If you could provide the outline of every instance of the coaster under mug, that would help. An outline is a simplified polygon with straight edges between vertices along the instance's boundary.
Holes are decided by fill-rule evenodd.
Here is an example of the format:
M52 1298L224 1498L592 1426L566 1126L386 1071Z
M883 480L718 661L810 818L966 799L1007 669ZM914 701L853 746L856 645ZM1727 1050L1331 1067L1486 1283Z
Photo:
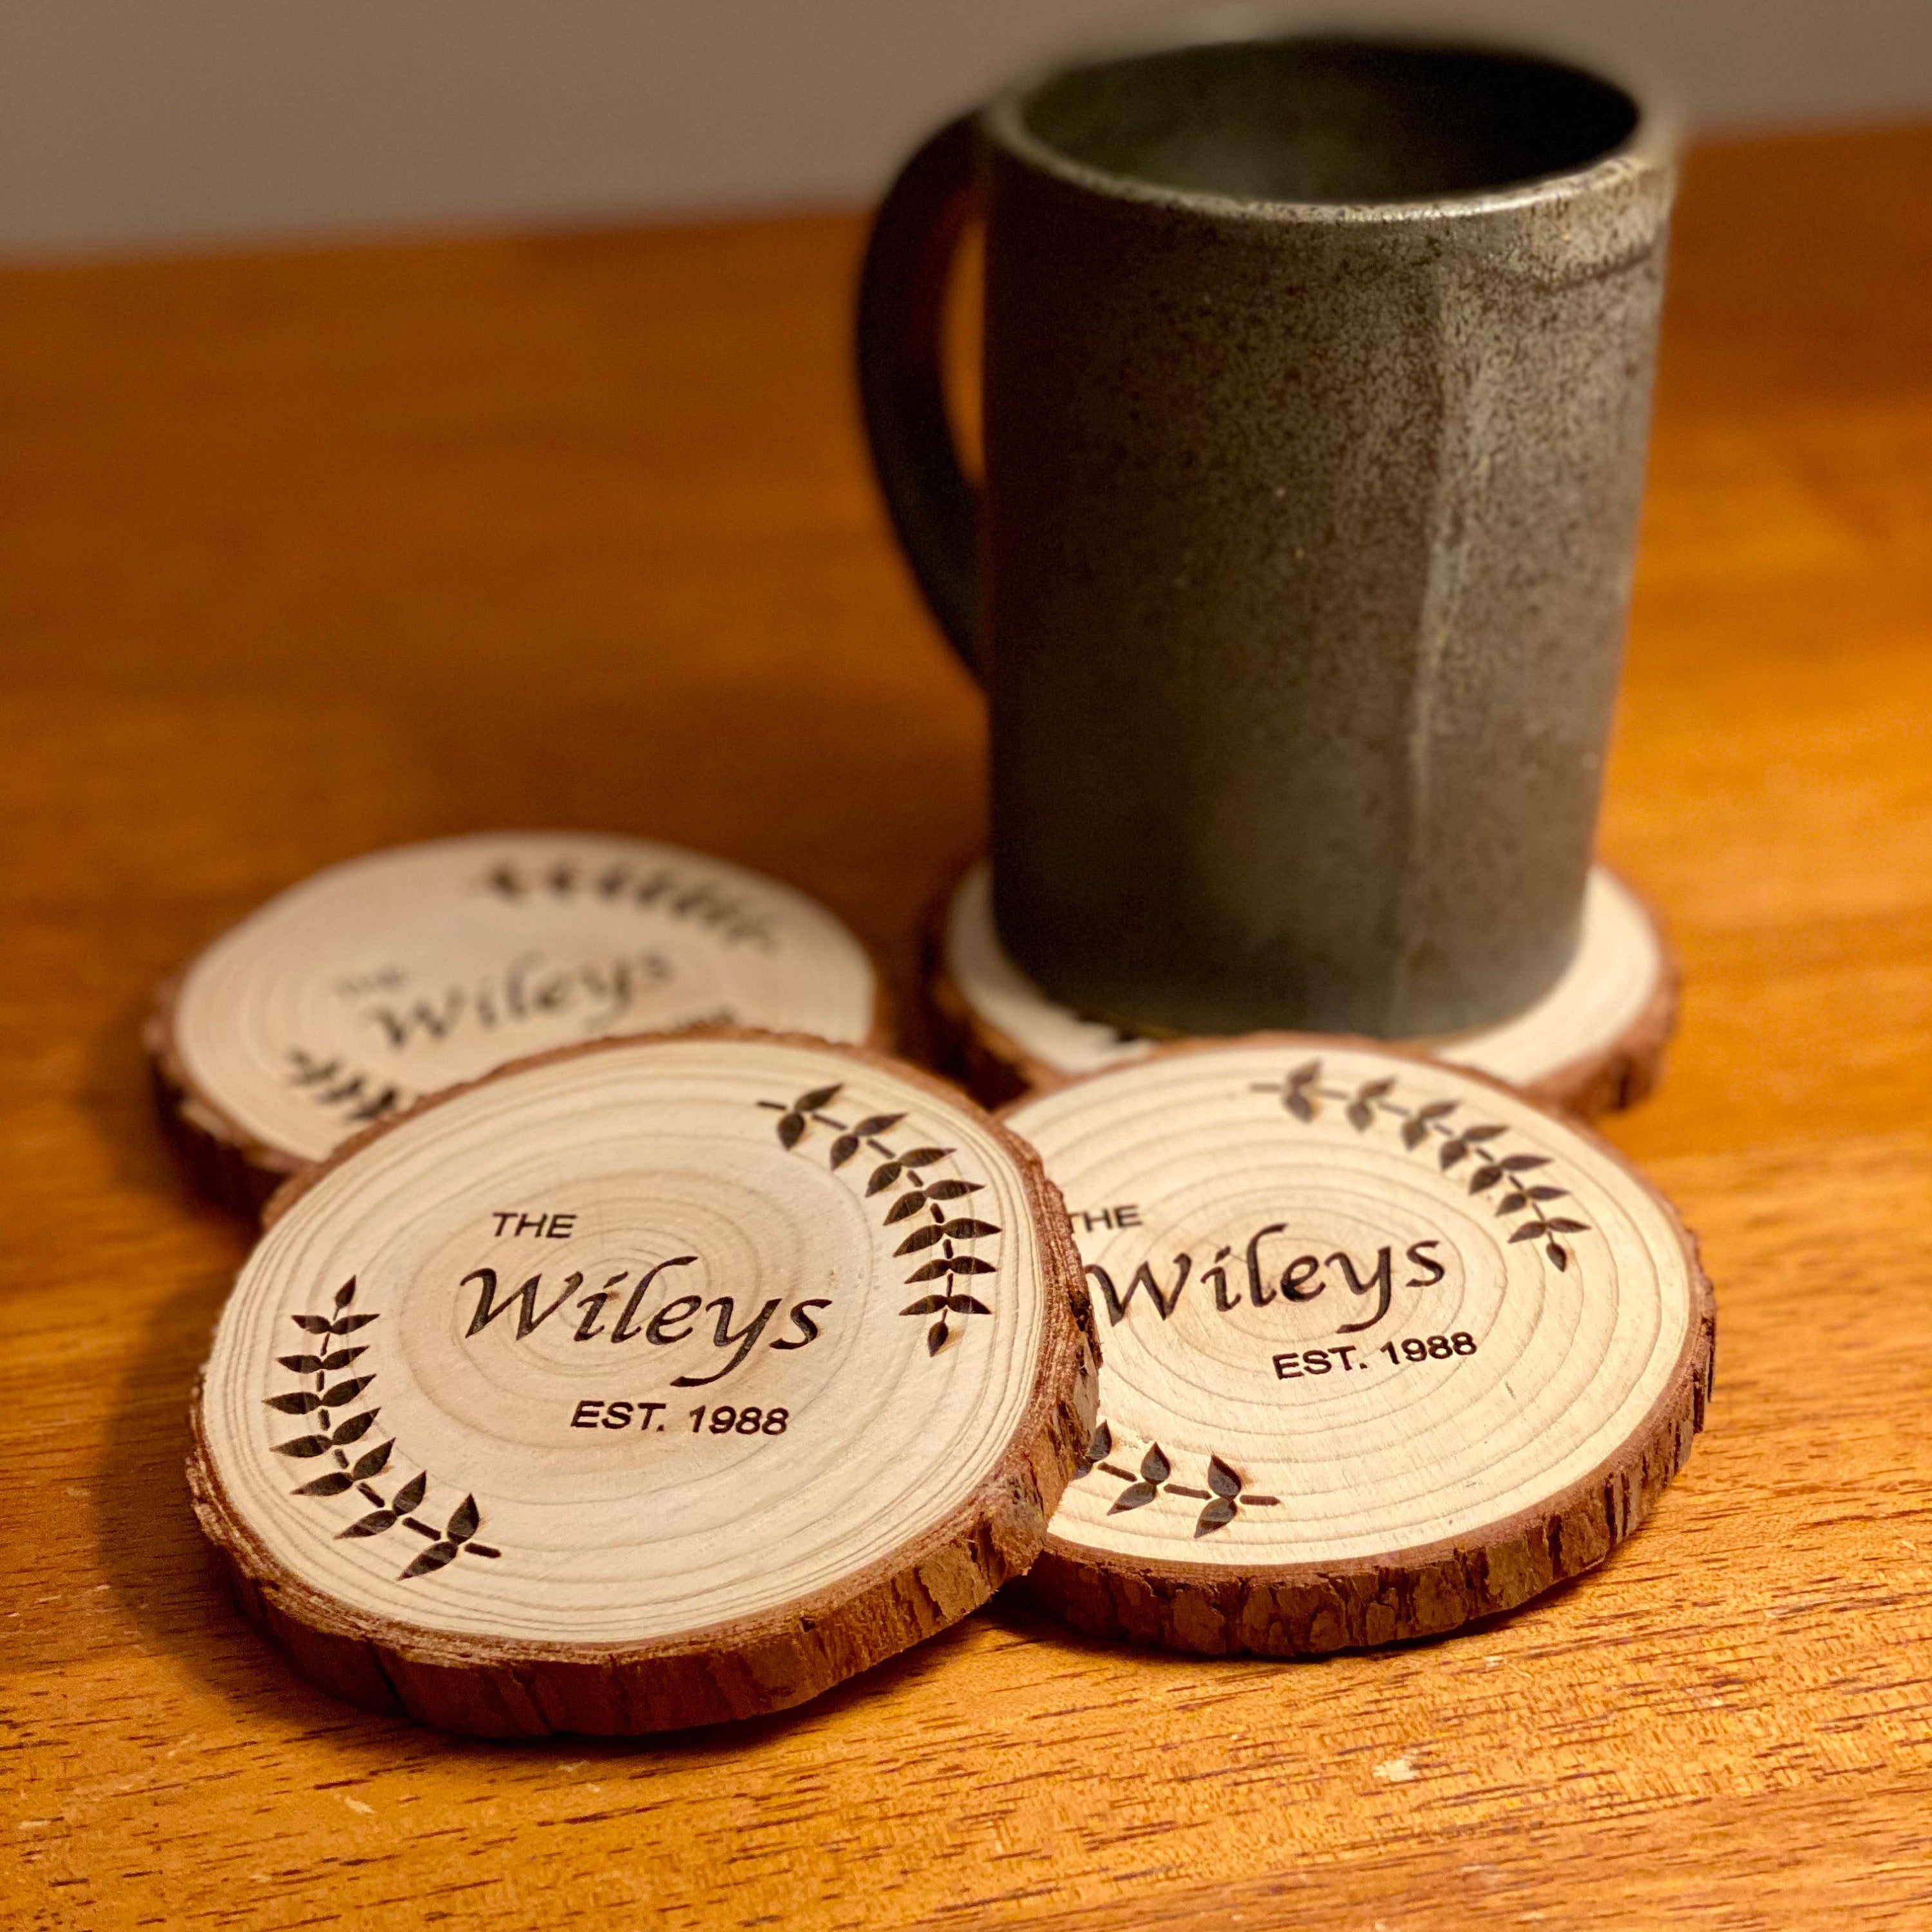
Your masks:
M1678 973L1658 917L1634 890L1600 863L1590 874L1577 951L1560 980L1544 997L1510 1021L1438 1042L1398 1043L1496 1077L1586 1119L1636 1104L1657 1084L1676 1019ZM992 1106L1146 1058L1160 1042L1082 1016L1054 1002L1018 969L1002 948L993 920L991 865L982 860L964 873L932 922L928 950L928 994L952 1057L982 1101Z

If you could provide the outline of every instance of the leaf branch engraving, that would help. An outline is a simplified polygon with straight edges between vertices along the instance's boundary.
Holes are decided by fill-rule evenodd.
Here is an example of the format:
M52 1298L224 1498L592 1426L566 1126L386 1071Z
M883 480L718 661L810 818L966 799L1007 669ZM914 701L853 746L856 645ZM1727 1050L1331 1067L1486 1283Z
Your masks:
M1476 1196L1502 1186L1494 1210L1499 1219L1524 1215L1508 1234L1509 1244L1540 1240L1544 1256L1560 1271L1567 1270L1573 1250L1557 1237L1589 1232L1589 1223L1554 1210L1551 1204L1570 1198L1569 1191L1543 1178L1531 1180L1527 1177L1552 1165L1550 1156L1532 1153L1507 1153L1492 1144L1510 1130L1501 1124L1456 1124L1450 1118L1464 1105L1460 1099L1434 1100L1411 1108L1390 1097L1398 1082L1393 1076L1372 1079L1351 1088L1322 1084L1322 1062L1316 1058L1294 1068L1279 1082L1254 1083L1252 1091L1280 1095L1286 1112L1305 1124L1318 1118L1324 1101L1342 1103L1346 1120L1359 1132L1366 1133L1384 1116L1402 1120L1402 1144L1412 1153L1435 1144L1440 1168L1445 1174L1472 1157L1477 1162L1468 1176L1468 1192Z
M769 954L778 950L778 936L772 927L770 915L719 880L670 863L578 860L566 854L548 863L518 862L507 857L491 866L479 882L482 890L509 904L580 901L592 898L610 904L655 908L671 918L700 926L716 932L726 944L747 943Z
M1136 1474L1105 1460L1114 1452L1114 1439L1109 1424L1101 1420L1072 1479L1076 1481L1097 1471L1124 1482L1107 1513L1110 1515L1148 1507L1164 1495L1178 1496L1204 1502L1193 1532L1197 1540L1219 1531L1235 1520L1241 1508L1280 1507L1279 1498L1247 1490L1243 1474L1216 1454L1210 1452L1208 1459L1205 1490L1173 1482L1171 1461L1157 1442L1150 1444L1142 1459Z
M319 1105L341 1111L344 1118L359 1125L380 1120L400 1110L412 1096L392 1082L380 1082L374 1076L350 1066L339 1054L325 1060L297 1046L285 1050L291 1068L286 1084L307 1090L309 1098Z
M924 1172L956 1155L954 1148L925 1143L897 1153L880 1138L904 1122L904 1113L871 1113L848 1124L825 1113L844 1089L842 1082L809 1090L789 1102L760 1100L759 1107L779 1113L776 1136L788 1152L799 1148L814 1125L831 1131L828 1165L836 1172L866 1150L880 1157L866 1178L866 1198L890 1193L881 1225L888 1227L924 1216L893 1250L896 1257L908 1257L938 1248L904 1278L907 1286L946 1283L920 1296L899 1312L903 1317L937 1316L927 1332L928 1354L938 1354L951 1337L950 1317L992 1314L992 1308L960 1285L965 1277L996 1274L995 1264L970 1251L973 1244L1003 1232L1000 1227L950 1206L983 1189L985 1184L954 1175L927 1180Z
M374 1537L400 1526L430 1542L398 1575L404 1581L437 1570L466 1551L480 1558L496 1558L501 1551L475 1540L482 1520L473 1496L466 1496L440 1529L421 1520L414 1514L426 1498L429 1478L422 1471L392 1490L386 1500L374 1484L388 1468L395 1444L392 1438L359 1453L352 1462L348 1449L371 1432L380 1408L363 1408L337 1420L334 1412L356 1405L376 1378L373 1373L349 1373L367 1345L337 1346L380 1318L378 1312L352 1312L358 1284L353 1276L335 1292L329 1314L296 1313L289 1318L312 1341L308 1351L277 1357L278 1365L314 1384L264 1398L265 1406L277 1414L314 1418L310 1432L270 1444L274 1453L301 1461L329 1456L335 1467L296 1487L292 1495L327 1498L353 1490L374 1508L338 1533L338 1540Z

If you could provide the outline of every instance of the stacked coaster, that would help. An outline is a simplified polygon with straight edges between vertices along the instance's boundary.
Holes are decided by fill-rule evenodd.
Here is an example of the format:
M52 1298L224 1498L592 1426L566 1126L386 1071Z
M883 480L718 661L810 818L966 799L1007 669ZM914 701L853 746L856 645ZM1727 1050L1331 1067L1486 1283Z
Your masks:
M1100 1424L1027 1586L1036 1600L1082 1631L1190 1651L1294 1654L1430 1634L1515 1605L1599 1561L1645 1516L1702 1426L1712 1373L1714 1305L1691 1242L1670 1205L1620 1156L1581 1127L1478 1074L1348 1042L1268 1036L1174 1048L1015 1106L1007 1123L1035 1145L1066 1199L1095 1297L1102 1348Z
M863 947L830 913L791 887L716 859L643 841L586 834L491 833L388 850L333 867L284 893L214 943L160 992L146 1037L160 1101L200 1184L219 1199L252 1212L279 1182L418 1098L524 1054L597 1037L709 1024L802 1030L836 1041L883 1044L880 981Z
M226 1306L195 1402L190 1478L198 1515L248 1610L318 1682L355 1701L478 1735L646 1732L784 1709L946 1626L1029 1566L1094 1423L1091 1318L1064 1215L1030 1149L946 1087L886 1058L798 1037L704 1031L562 1050L422 1104L289 1185Z
M1507 1022L1440 1041L1406 1043L1444 1061L1486 1072L1586 1118L1634 1103L1654 1086L1676 1019L1677 973L1658 919L1636 894L1601 865L1589 876L1578 950L1562 978L1538 1002ZM928 989L952 1056L977 1094L989 1105L1142 1059L1159 1042L1084 1017L1052 1000L1015 965L1000 945L993 919L991 866L983 860L967 871L934 923Z

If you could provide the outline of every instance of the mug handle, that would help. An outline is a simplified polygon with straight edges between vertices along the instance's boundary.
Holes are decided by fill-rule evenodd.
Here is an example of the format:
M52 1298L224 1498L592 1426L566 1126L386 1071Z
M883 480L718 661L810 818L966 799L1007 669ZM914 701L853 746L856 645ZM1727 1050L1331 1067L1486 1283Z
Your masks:
M959 241L976 208L974 116L956 118L932 136L904 164L883 201L870 232L859 286L856 342L859 392L871 458L892 522L932 614L968 669L976 673L978 494L962 470L946 412L941 367L943 305L949 271Z

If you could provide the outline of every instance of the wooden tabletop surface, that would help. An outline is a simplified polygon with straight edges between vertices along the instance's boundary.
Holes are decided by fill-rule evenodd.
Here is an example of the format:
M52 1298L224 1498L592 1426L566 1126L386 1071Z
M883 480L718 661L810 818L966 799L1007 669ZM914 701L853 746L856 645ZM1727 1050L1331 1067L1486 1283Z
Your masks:
M151 1119L136 1030L149 983L261 898L327 862L387 843L500 825L599 826L710 848L820 895L882 952L908 999L920 915L982 834L982 711L914 602L867 482L848 396L845 329L860 225L847 219L17 272L0 278L0 635L4 640L0 1046L4 1283L0 1292L2 1917L46 1926L746 1926L1311 1927L1925 1925L1932 1903L1932 129L1726 146L1695 160L1682 207L1628 678L1604 826L1604 849L1667 913L1688 972L1683 1031L1661 1094L1609 1131L1682 1206L1719 1287L1718 1377L1710 1428L1650 1525L1601 1570L1516 1615L1443 1641L1300 1664L1159 1657L1090 1645L1005 1602L790 1718L652 1741L486 1746L364 1715L298 1682L212 1587L182 1480L188 1387L248 1238L186 1194Z

